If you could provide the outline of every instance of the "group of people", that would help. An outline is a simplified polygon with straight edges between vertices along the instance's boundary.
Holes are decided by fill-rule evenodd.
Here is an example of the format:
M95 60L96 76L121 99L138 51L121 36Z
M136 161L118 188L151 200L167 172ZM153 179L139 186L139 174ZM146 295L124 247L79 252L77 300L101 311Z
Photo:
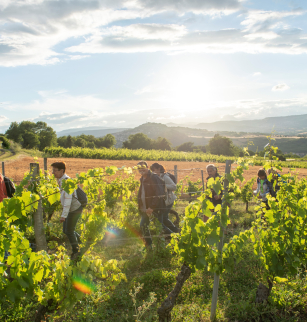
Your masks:
M140 226L145 242L145 247L152 249L152 241L149 228L150 220L152 216L156 217L163 227L164 233L168 234L180 232L180 228L177 228L169 219L169 214L177 195L173 194L177 187L176 180L173 175L167 172L164 166L158 163L154 163L149 167L146 161L141 161L137 164L141 175L140 182L140 186L138 194L138 205L141 216ZM208 175L207 179L212 178L221 177L218 173L217 168L212 163L206 167ZM210 199L214 206L222 203L222 194L217 194L212 188L212 196ZM204 215L204 220L205 222L209 219Z
M138 193L138 206L141 218L140 225L146 248L152 249L152 240L149 227L152 218L156 217L163 227L163 232L168 238L173 233L179 233L181 230L170 221L168 216L176 198L175 191L177 188L176 178L172 174L167 172L164 166L158 163L154 163L149 167L146 161L140 161L138 164L138 170L141 175L140 182L140 187ZM76 190L70 195L62 189L62 184L64 180L69 179L69 177L66 173L66 163L60 161L51 164L53 174L57 181L60 191L60 201L63 209L59 220L63 225L63 233L66 234L71 245L72 249L71 260L77 259L80 254L79 246L81 242L79 234L76 231L76 225L82 213L83 207L78 199ZM4 181L4 177L0 173L0 203L3 199L8 197L6 186ZM208 179L211 177L220 177L216 167L212 164L207 166ZM222 195L217 195L212 189L212 196L211 200L214 206L222 202ZM208 217L204 216L204 221L207 221Z
M147 161L140 161L137 165L141 176L138 194L138 206L141 218L140 225L145 243L146 249L152 249L152 240L149 227L151 219L154 217L161 223L164 233L168 236L173 233L180 233L180 228L176 227L169 219L169 214L176 198L175 192L177 188L176 178L172 174L167 172L164 166L158 163L154 163L149 167ZM59 220L63 225L63 233L67 235L72 248L72 253L71 258L76 259L80 254L79 244L81 243L79 234L75 231L78 220L82 213L83 207L78 199L76 190L70 195L62 189L63 180L70 178L66 173L66 166L65 162L54 162L52 165L52 172L58 183L61 195L60 200L63 208L61 216ZM279 179L280 175L273 169L268 169L268 175L272 173L271 180L268 180L267 173L263 168L258 171L257 188L253 193L268 206L267 195L269 194L275 197L279 187ZM223 191L218 195L212 188L210 200L214 207L222 203ZM209 164L206 168L208 174L207 181L211 178L221 177L217 169L214 164ZM0 173L0 203L8 196L6 185L3 177ZM209 219L204 215L203 219L205 223Z

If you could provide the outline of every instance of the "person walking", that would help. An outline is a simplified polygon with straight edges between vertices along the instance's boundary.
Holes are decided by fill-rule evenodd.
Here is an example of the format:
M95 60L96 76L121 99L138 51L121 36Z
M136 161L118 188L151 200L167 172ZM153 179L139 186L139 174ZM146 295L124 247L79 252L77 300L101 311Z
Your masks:
M80 255L79 250L79 245L81 242L79 234L75 230L79 218L80 218L83 208L77 197L76 190L71 194L69 194L62 189L63 180L69 179L69 177L66 173L66 162L56 162L51 165L53 169L52 172L57 180L61 193L60 199L63 209L60 219L60 223L63 223L63 233L67 235L72 248L71 260L75 260Z
M169 219L168 216L170 211L173 206L175 199L176 201L176 196L174 193L177 187L173 180L170 177L163 166L158 163L155 163L151 165L150 169L159 176L159 178L163 181L164 185L165 202L165 206L162 210L161 208L161 213L160 215L161 217L159 221L161 222L165 233L168 234L175 233L179 233L180 229L175 226Z
M268 202L267 195L273 192L272 186L271 182L268 181L267 176L265 169L259 169L258 172L257 184L257 188L254 192L254 195L257 195L260 200L266 205L266 209L269 210L270 208L268 204Z
M269 183L270 183L269 188L271 189L270 192L271 196L275 198L276 200L277 194L277 193L280 189L280 184L284 183L286 183L282 181L281 176L277 171L275 168L271 168L267 170L268 174L268 175L272 174L271 176L271 180L268 179Z
M217 167L213 164L209 164L206 168L208 176L206 179L208 185L208 180L211 178L215 179L217 178L221 178L221 175L219 175ZM215 189L211 189L212 196L209 199L212 203L215 208L218 204L222 204L222 199L223 194L222 190L220 194L218 194L213 190ZM207 222L208 218L207 216L203 215L203 221L206 222ZM214 208L210 211L214 212Z
M0 172L0 202L3 202L4 199L8 197L7 194L6 186L5 184L4 177ZM9 254L6 250L5 252L4 259L6 260L9 255Z
M4 199L8 197L7 195L7 191L5 183L4 177L0 172L0 202L3 202L3 198Z
M140 187L138 193L138 207L141 215L141 219L140 226L143 236L145 243L146 249L152 249L152 239L150 233L149 227L150 221L150 217L153 215L157 217L160 222L161 216L161 208L163 208L163 201L164 191L162 182L158 175L153 173L149 170L148 165L146 161L140 161L137 165L139 169L138 170L141 175L140 182Z

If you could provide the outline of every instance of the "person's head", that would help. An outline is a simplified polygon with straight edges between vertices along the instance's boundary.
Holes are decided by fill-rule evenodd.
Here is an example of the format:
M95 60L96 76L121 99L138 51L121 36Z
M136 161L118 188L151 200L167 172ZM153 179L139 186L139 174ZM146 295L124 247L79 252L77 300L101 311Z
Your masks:
M272 174L270 173L274 174L278 174L277 173L276 169L272 168L268 169L268 174Z
M52 168L52 172L55 177L56 178L58 179L62 177L64 174L66 170L66 163L61 161L57 162L55 162L51 164Z
M207 172L209 176L210 177L214 177L216 175L217 171L217 169L214 164L209 164L206 168Z
M266 179L267 178L266 171L263 169L259 169L258 172L258 177L262 180Z
M274 178L274 179L278 177L277 174L277 172L275 168L272 168L268 169L268 174L269 176L272 172L272 178Z
M149 169L148 170L148 165L146 161L140 161L139 163L138 161L138 165L137 163L139 173L143 176L147 176Z
M156 174L165 173L166 171L166 170L163 165L162 165L158 163L153 163L150 168L151 170L152 171L156 173Z

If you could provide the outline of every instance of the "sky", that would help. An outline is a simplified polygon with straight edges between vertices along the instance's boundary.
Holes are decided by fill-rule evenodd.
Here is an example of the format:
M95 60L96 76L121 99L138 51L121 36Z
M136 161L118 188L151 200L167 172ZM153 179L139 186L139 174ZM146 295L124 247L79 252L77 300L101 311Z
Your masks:
M115 128L134 127L147 122L186 124L190 125L223 120L261 119L267 117L307 114L307 55L307 0L80 0L76 1L56 0L0 0L0 134L8 128L11 122L27 120L44 121L58 131L72 128L97 126Z

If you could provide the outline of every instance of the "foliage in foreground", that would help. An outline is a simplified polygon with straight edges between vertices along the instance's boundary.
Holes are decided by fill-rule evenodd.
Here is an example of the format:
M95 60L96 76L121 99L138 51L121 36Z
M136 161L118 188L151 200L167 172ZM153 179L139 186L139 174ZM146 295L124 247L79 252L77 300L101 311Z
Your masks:
M194 272L192 282L188 281L177 301L178 307L173 313L174 321L182 321L191 318L201 321L207 319L210 306L210 293L212 285L206 281L212 279L212 273L224 273L225 282L228 278L228 288L221 288L221 292L233 292L238 285L231 285L236 278L238 266L249 266L245 261L246 247L252 239L252 257L262 274L254 278L250 290L240 291L245 297L235 307L232 301L223 307L227 312L218 311L218 318L227 317L244 321L256 321L264 317L274 321L274 315L282 312L287 319L293 315L280 311L279 306L283 307L290 296L281 294L273 286L275 282L288 285L298 292L298 284L305 289L305 282L297 283L296 278L306 260L306 236L305 232L306 210L306 180L300 180L288 174L282 177L281 189L277 196L278 202L274 199L269 200L271 209L266 211L263 207L259 208L258 216L251 228L231 237L224 246L222 254L217 247L221 231L220 224L225 228L229 222L228 206L217 206L215 215L211 213L212 205L206 197L210 195L210 189L214 189L218 194L221 189L220 179L208 181L208 188L202 196L186 208L184 223L181 236L178 241L174 238L172 243L180 261L190 264ZM36 202L41 194L46 197L45 206L58 202L55 180L41 175L39 184L30 181L28 176L18 189L17 196L4 202L1 212L1 254L0 262L4 262L4 250L11 252L6 265L2 265L3 287L1 291L3 307L9 301L16 303L32 297L44 305L51 300L56 310L68 310L86 296L73 286L75 277L80 281L86 280L91 286L107 279L113 288L104 292L105 288L100 288L100 298L112 298L116 292L113 287L125 278L113 257L108 262L94 256L84 256L78 264L72 263L62 247L57 248L57 255L44 252L33 253L24 235L23 227L25 217L36 209ZM129 199L136 186L133 181L115 180L110 184L104 178L108 175L113 176L118 170L115 166L104 169L94 169L79 175L77 179L67 181L63 188L69 192L75 189L77 184L83 184L93 204L92 209L84 214L81 225L83 244L86 249L88 241L93 246L104 234L104 229L111 216L116 216L114 209L114 201L121 197L125 206L131 207ZM150 256L142 262L147 264L149 273L142 278L136 279L127 288L134 287L136 282L144 283L150 292L155 291L160 304L174 282L175 273L166 273L163 268L153 274L153 265L164 257L168 261L172 260L171 252L160 249L156 257L150 263ZM263 306L253 306L254 291L258 281L268 277L272 285L269 311ZM245 166L243 162L227 179L231 182L233 190L237 189L235 183L237 179L243 179L242 174ZM295 299L295 312L301 313L306 301L299 302ZM205 214L210 217L206 224L200 219L199 214ZM105 316L107 320L115 316L100 312L99 319ZM209 290L205 303L202 291L205 287ZM228 203L233 200L234 193L225 196ZM127 207L123 206L124 211L116 221L122 216L128 216ZM147 317L152 322L156 315L152 312ZM118 321L124 320L125 316L122 311ZM10 276L5 276L8 266L10 265ZM106 203L112 212L106 213ZM95 300L99 301L98 295L91 295ZM148 298L149 293L144 292L144 298ZM203 280L198 279L204 273ZM158 291L164 287L164 292ZM204 272L203 267L209 271Z

